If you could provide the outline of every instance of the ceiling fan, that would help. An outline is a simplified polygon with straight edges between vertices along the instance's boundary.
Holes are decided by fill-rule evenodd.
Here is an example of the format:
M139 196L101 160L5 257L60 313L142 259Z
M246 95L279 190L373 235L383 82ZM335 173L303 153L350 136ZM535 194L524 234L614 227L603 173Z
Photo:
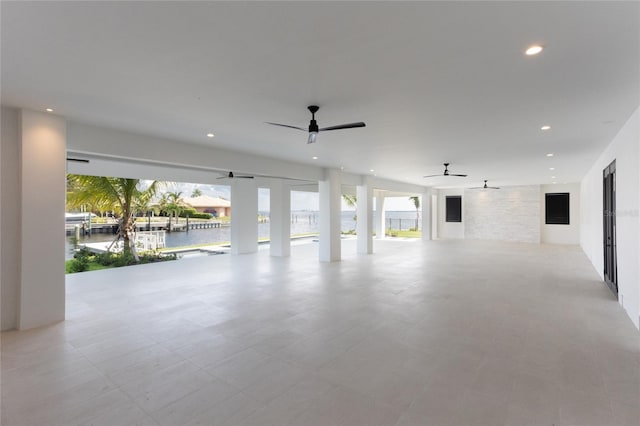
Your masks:
M442 176L450 176L461 177L465 177L468 175L464 174L452 174L448 171L448 167L450 163L443 163L445 167L444 173L442 174L432 175L422 176L425 178L437 177Z
M484 180L484 186L480 187L473 187L468 189L501 189L498 187L492 187L487 185L487 180Z
M247 179L253 179L256 177L249 175L233 175L235 174L231 171L229 171L229 173L225 175L219 177L216 179L232 179L236 178Z
M308 129L309 135L307 143L315 143L319 132L324 131L345 129L354 128L364 127L366 126L364 122L357 122L338 125L331 126L322 128L319 128L317 123L315 119L315 113L319 110L319 106L314 105L310 105L307 109L311 112L312 116ZM266 124L296 129L298 130L307 131L306 129L296 126L282 124L270 122L266 122Z
M230 171L229 173L216 178L217 179L246 179L265 178L296 181L300 182L305 180L304 179L294 178L281 176L267 175L258 174L250 175L237 175Z

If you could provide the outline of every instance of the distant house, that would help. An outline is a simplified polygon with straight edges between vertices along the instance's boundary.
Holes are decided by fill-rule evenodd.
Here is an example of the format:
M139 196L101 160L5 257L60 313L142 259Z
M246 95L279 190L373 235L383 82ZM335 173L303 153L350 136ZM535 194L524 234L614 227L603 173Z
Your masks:
M230 201L217 197L212 197L203 195L196 197L185 197L182 199L184 203L194 208L197 212L206 213L210 213L217 217L223 217L230 216L231 206Z

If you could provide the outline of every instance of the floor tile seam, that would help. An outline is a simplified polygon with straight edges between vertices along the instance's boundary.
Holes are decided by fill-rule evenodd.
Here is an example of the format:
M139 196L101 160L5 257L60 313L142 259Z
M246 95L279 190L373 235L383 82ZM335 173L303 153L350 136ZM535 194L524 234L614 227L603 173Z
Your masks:
M219 376L212 372L205 371L205 373L206 373L215 380L219 381L232 388L236 390L238 392L236 393L241 393L246 396L248 397L248 396L244 391L244 389L249 387L251 386L242 387L230 382L227 380ZM252 399L253 401L253 398L249 398Z
M121 344L120 347L127 349L125 352L110 356L106 358L98 359L100 360L95 362L104 362L108 361L124 356L129 355L136 352L150 347L159 344L148 337L149 342L142 342L142 346L136 346L132 347L126 344ZM106 349L96 351L92 351L86 352L81 349L75 349L87 359L93 354L100 353L108 350L110 348L104 348Z
M303 362L299 362L294 359L287 358L283 358L281 354L276 353L274 356L279 356L279 359L283 361L296 364L300 366L300 368L309 369L309 368L318 369L325 367L326 365L340 357L346 353L348 349L341 351L323 362L319 364L315 363L310 364L306 364Z
M100 398L101 397L110 393L120 392L123 396L127 398L127 402L132 402L129 397L128 395L124 394L121 390L116 387L115 387L110 390L102 394L88 400L81 402L79 402L75 405L78 407L82 407L88 402L94 399ZM118 403L114 404L111 404L108 410L115 409L118 405ZM89 420L88 421L96 416L86 416ZM103 406L101 406L102 410ZM100 412L103 413L104 411Z
M87 356L80 352L80 353L87 363L93 367L93 369L109 383L115 387L115 388L120 389L120 386L109 377L109 375L104 372L90 359Z
M618 403L625 405L629 405L627 403L619 398L614 397L611 387L611 383L605 382L604 385L605 394L608 399L613 407L614 400L617 404ZM634 382L638 391L639 396L640 394L640 382ZM640 406L640 402L639 401L638 406Z
M282 391L276 395L264 400L258 402L264 406L265 408L275 400L293 388L304 380L304 374L303 376L296 380L292 383L286 385ZM245 395L249 396L242 390L241 392ZM249 388L253 386L251 386L246 387ZM252 398L250 399L254 400L256 399Z
M159 424L163 424L161 419L157 417L163 409L171 405L179 402L200 391L203 388L200 388L186 394L174 401L170 402L163 406L150 413L145 410L136 403L135 399L134 401L139 407L146 414ZM216 406L225 402L235 396L241 393L238 389L230 385L235 391L235 392L229 395L227 395L222 399L216 402L212 405L206 407L203 411L199 411L194 417L196 417L205 413L210 409ZM222 382L226 384L226 382Z
M403 414L409 410L411 406L415 403L419 396L420 395L424 392L428 385L426 382L425 382L418 391L415 392L413 397L409 403L407 404L401 404L401 407L404 413L400 416L401 418ZM371 394L366 394L368 395L375 400L379 400L379 398Z
M78 352L82 358L84 358L88 365L91 367L89 371L94 374L98 374L98 378L102 378L114 388L118 388L118 386L97 367L95 365L91 360L87 359L83 354ZM96 379L96 377L92 377L91 379L77 383L68 389L59 392L49 393L41 400L38 402L42 403L44 399L66 394L74 389L87 384ZM99 395L86 400L85 402L95 398L99 397Z
M135 406L140 409L143 413L151 418L151 414L146 411L137 401L134 397L119 385L112 380L109 376L105 374L89 359L86 360L105 378L103 379L107 380L111 384L119 391Z
M92 351L87 352L86 349L92 346L103 344L105 343L103 342L96 342L89 345L83 346L78 347L69 342L70 345L77 351L86 356L87 354L91 352ZM115 337L111 340L118 342L122 342L123 340L117 337ZM127 338L132 337L136 337L135 335L131 334L125 337ZM152 341L153 341L150 337L144 337L146 338ZM105 361L109 359L108 357Z
M275 371L268 372L261 371L272 363L279 363L284 366L286 371L290 371L292 369L297 369L304 373L308 373L310 372L308 368L301 367L293 363L288 360L279 359L272 356L268 356L264 359L260 360L259 364L253 366L246 371L255 371L258 373L252 377L252 384L246 386L246 388L256 385L255 383L274 375L274 372ZM275 370L276 374L278 370ZM243 391L245 388L242 388Z
M181 358L171 362L170 364L166 365L162 368L155 373L161 373L166 371L170 369L183 362L188 361L187 359L181 357ZM119 383L110 377L112 375L106 372L105 375L111 379L119 388L123 388L128 385L136 379L131 378ZM125 370L121 370L114 373L113 376L123 372ZM135 363L136 365L140 363Z
M221 359L213 362L199 368L204 370L208 373L212 375L214 374L209 370L214 370L219 366L225 363L230 361L231 359L248 350L252 350L262 355L266 358L265 362L274 358L273 354L266 354L262 352L251 347L246 348L242 349L233 352Z
M13 373L19 370L29 370L40 365L48 364L50 362L47 360L41 360L37 362L23 365L19 365L14 367L8 368L2 368L1 366L3 363L1 355L0 358L0 380L2 375L7 374ZM79 355L83 355L81 354L78 352Z
M578 423L569 421L571 419L564 419L568 416L562 400L560 399L558 409L558 419L560 424L574 425ZM608 410L607 417L613 422L616 417L611 405L610 401L606 398L606 403ZM614 423L607 423L612 424Z
M387 408L392 407L392 405L371 394L367 393L355 388L348 384L340 383L335 382L330 378L314 373L323 380L329 383L333 387L324 393L323 394L328 393L336 388L341 388L347 391L352 392L359 396L372 401L377 404L382 404ZM427 386L426 382L421 390L417 395L421 394ZM408 410L408 406L403 409ZM413 403L418 396L411 402Z
M90 398L74 402L71 408L71 411L76 408L82 408L88 403L110 393L117 392L121 392L115 385L105 392L103 392ZM54 396L62 396L70 390L68 390L54 394L48 395L47 398ZM34 414L33 412L30 412L32 416L36 415L38 419L46 416L48 415L45 413ZM69 406L65 411L64 415L66 415L69 410ZM87 382L76 386L73 387L81 386L89 382ZM125 394L126 397L129 398L129 396ZM39 404L40 404L44 401L40 401ZM59 423L62 425L63 423Z
M142 399L143 396L137 397L137 398L132 395L120 386L117 386L118 390L124 394L129 400L132 403L138 408L146 415L154 420L156 423L161 424L156 418L153 414L153 412L149 412L137 401ZM172 401L161 407L156 411L158 411L168 406L169 405L185 398L193 393L194 393L201 389L196 389L181 397L174 401ZM209 376L211 376L208 372L202 371ZM217 377L211 377L215 380L219 380Z

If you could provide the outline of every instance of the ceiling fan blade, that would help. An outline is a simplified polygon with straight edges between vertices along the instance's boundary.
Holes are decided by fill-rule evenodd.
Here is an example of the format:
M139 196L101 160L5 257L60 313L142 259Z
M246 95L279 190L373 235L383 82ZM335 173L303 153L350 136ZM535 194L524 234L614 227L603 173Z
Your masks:
M239 178L250 179L254 179L254 176L248 175L235 175L231 170L229 173L224 175L217 178L215 179L230 179Z
M467 175L465 174L448 174L448 176L463 177L467 177Z
M438 174L434 175L429 175L423 176L423 178L427 178L438 177L445 176L442 174Z
M265 122L265 124L267 124L277 126L290 128L299 130L304 131L308 131L308 129L303 128L295 126L288 125L270 122Z
M338 125L322 128L319 129L319 131L339 130L340 129L358 128L366 126L364 122L356 122L354 123L350 123Z
M65 160L73 162L87 163L91 162L87 159L77 158L73 158L69 157Z

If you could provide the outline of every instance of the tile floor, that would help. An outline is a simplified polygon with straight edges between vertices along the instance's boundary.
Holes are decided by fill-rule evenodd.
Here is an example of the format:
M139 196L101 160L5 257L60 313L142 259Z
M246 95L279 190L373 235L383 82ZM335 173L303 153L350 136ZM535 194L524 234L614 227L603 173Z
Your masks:
M270 258L266 250L253 255L196 257L175 262L72 275L67 278L67 322L24 332L2 333L2 425L423 425L434 424L531 425L640 424L640 336L578 247L471 241L400 242L375 241L375 255L355 255L355 241L344 241L343 262L319 264L316 244L296 246L290 258Z

